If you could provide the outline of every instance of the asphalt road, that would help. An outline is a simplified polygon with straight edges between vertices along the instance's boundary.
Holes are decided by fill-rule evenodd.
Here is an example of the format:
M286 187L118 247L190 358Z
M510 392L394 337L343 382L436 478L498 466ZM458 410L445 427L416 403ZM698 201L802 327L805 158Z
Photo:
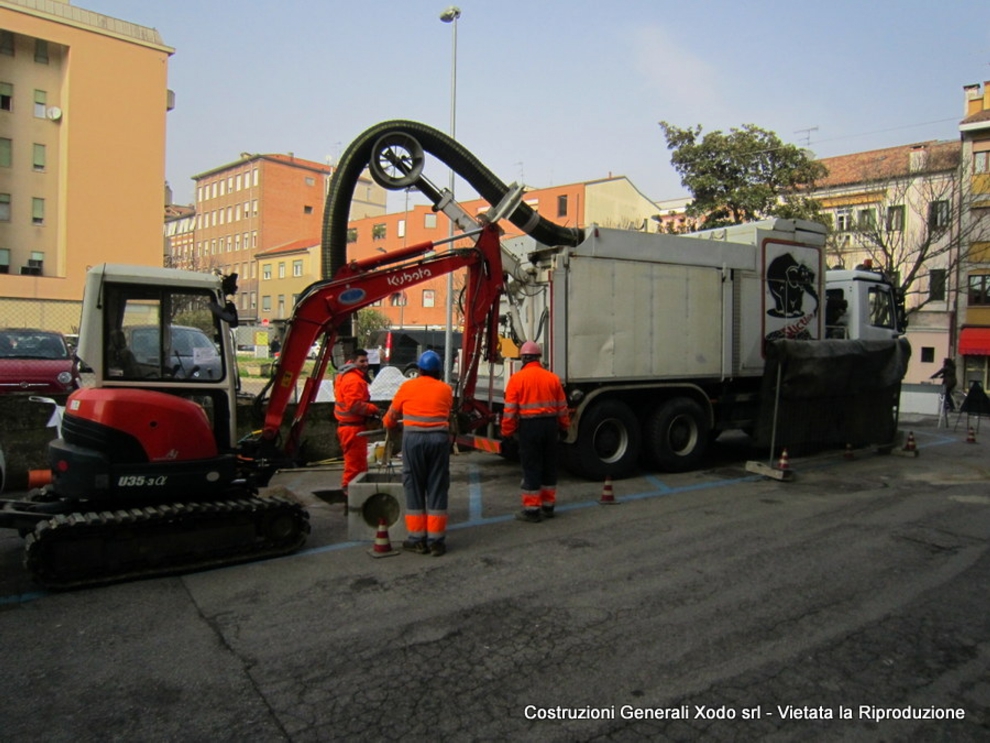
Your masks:
M723 443L710 470L677 475L646 474L613 484L619 506L600 506L601 483L562 481L560 517L538 525L513 521L519 476L514 464L474 453L454 460L449 554L439 559L408 554L377 560L368 555L370 543L349 541L342 504L324 502L311 493L337 484L338 472L285 475L279 483L310 504L314 532L305 550L291 557L196 574L59 594L39 592L19 566L21 543L16 534L0 534L0 635L3 639L1 739L58 741L593 740L987 740L990 736L990 464L986 442L920 423L913 426L921 453L916 460L861 451L850 461L840 452L790 459L796 478L788 484L749 475L742 465L751 452Z

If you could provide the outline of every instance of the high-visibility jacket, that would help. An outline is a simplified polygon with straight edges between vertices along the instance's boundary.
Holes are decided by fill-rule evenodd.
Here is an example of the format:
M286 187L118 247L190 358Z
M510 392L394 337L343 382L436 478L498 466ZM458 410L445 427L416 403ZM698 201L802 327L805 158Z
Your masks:
M504 407L500 433L505 437L511 436L517 430L520 419L551 417L556 418L559 429L567 429L570 425L570 419L563 388L558 376L543 368L537 359L526 364L522 369L511 376L504 392Z
M453 403L453 391L449 385L437 379L424 374L404 382L399 388L383 420L385 428L393 428L397 426L401 416L404 433L418 432L449 431L449 419Z
M366 375L357 366L344 366L335 378L334 389L335 400L334 415L339 425L363 425L368 417L378 414L378 407L370 403L370 392Z

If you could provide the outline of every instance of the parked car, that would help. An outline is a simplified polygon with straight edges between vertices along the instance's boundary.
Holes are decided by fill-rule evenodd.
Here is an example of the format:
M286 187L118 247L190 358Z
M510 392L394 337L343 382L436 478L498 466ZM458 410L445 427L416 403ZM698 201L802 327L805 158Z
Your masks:
M445 347L445 329L423 330L398 328L379 332L372 340L371 346L378 346L382 347L381 362L382 366L395 366L402 370L403 374L408 377L415 376L417 372L416 361L425 350L435 350L443 359ZM455 358L462 345L462 334L455 331L452 335L452 348Z
M170 346L165 371L170 378L184 380L193 379L216 380L223 377L222 358L216 344L200 328L172 325L169 330ZM124 331L127 346L140 370L140 376L153 378L162 374L160 356L159 326L154 325L125 326Z
M0 393L58 394L71 392L81 386L78 364L61 333L36 329L14 328L0 330Z

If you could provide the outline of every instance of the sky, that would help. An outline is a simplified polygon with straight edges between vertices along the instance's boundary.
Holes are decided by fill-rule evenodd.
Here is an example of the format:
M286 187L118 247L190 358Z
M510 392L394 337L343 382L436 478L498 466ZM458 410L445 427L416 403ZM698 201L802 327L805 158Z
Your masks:
M958 139L964 103L963 86L990 80L990 1L952 0L943 5L917 0L833 0L827 3L802 0L699 0L689 3L666 0L455 0L462 13L456 28L456 138L501 179L538 188L623 175L654 201L685 195L658 122L713 131L754 124L823 158L928 140ZM167 114L166 173L177 203L193 203L193 175L238 159L240 153L294 153L297 157L331 163L366 129L388 119L413 119L450 132L453 26L439 21L447 0L71 0L79 7L157 29L174 54L169 60L169 87L176 93L176 108ZM447 167L429 159L424 174L437 185L447 184Z

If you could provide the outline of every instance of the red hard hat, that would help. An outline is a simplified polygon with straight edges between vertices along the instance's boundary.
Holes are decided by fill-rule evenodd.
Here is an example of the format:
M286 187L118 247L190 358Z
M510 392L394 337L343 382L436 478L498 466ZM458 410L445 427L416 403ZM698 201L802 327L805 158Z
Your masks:
M536 342L530 341L526 341L522 346L519 353L523 356L541 356L542 352L540 346Z

